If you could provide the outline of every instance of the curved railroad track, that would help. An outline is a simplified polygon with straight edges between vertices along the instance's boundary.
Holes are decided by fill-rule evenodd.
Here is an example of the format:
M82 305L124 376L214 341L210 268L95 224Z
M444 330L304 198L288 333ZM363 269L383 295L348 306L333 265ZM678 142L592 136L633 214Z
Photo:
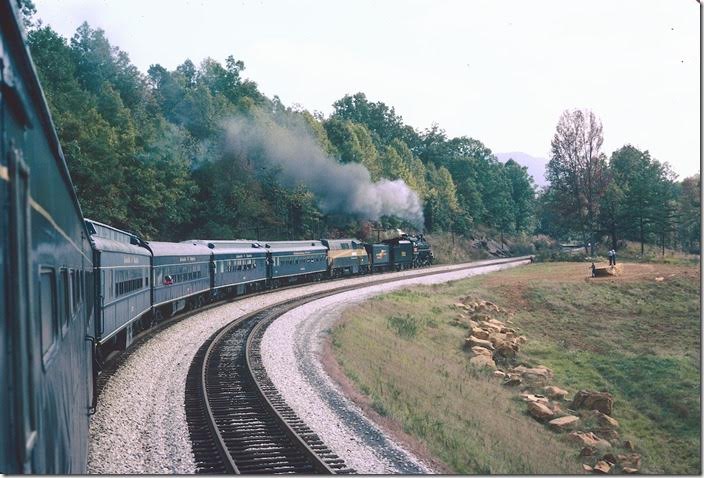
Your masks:
M306 295L270 306L236 319L216 333L201 346L190 367L186 387L186 412L193 450L199 473L265 473L269 474L284 473L354 473L352 469L347 468L343 460L332 452L287 405L271 382L261 362L260 343L267 326L274 320L289 311L311 301L357 288L401 280L406 278L389 278L367 283L339 287L331 290ZM434 271L418 274L413 277L438 274ZM500 261L507 262L521 261L525 257Z
M355 472L346 467L343 460L329 450L322 442L295 414L281 398L266 375L259 352L259 344L267 325L286 312L316 297L308 297L287 302L254 312L235 321L222 329L199 350L189 372L187 384L187 414L195 458L201 473L285 473L326 474Z

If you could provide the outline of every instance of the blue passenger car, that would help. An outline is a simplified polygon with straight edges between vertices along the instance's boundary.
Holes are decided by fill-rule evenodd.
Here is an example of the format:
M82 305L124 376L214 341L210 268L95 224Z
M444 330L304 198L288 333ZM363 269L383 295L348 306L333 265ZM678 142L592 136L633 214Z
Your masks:
M96 338L103 351L111 349L123 349L130 345L134 332L138 332L137 321L151 310L150 264L152 255L149 250L139 245L139 241L131 234L86 218L86 223L93 248L93 255L96 275L96 302L95 306L96 326Z
M225 295L240 295L253 290L260 290L266 285L267 275L267 250L255 241L238 240L226 241L190 240L185 242L193 244L205 245L212 250L212 284L213 294L215 298Z
M319 241L273 241L265 243L265 247L269 252L269 268L268 275L271 287L275 288L284 285L309 280L320 280L327 274L327 248Z
M209 298L209 292L211 285L210 265L212 252L207 246L196 244L161 242L147 242L147 247L152 251L152 295L153 313L157 320L172 315L188 306L202 306Z
M0 378L0 474L85 474L87 460L89 411L92 401L92 333L93 329L92 284L93 265L87 232L65 160L21 30L16 1L0 0Z

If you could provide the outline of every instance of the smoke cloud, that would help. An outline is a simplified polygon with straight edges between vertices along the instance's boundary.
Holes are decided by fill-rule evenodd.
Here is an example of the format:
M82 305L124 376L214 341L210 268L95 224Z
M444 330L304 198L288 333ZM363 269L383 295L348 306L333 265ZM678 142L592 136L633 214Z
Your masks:
M288 186L303 184L316 195L320 209L325 212L344 212L375 221L385 215L393 215L408 221L419 229L423 228L422 204L417 194L402 180L381 180L373 183L369 171L360 163L341 163L326 155L308 130L302 125L283 127L271 121L238 118L228 122L226 126L226 139L228 149L237 155L254 156L280 169L282 183Z

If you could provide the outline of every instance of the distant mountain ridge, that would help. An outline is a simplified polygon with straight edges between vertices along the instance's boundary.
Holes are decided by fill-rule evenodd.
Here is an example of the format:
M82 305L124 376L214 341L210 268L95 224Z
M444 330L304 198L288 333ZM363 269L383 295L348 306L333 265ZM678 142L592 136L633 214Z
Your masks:
M547 185L548 183L544 175L546 166L548 159L539 157L535 157L523 152L507 152L505 153L495 153L496 157L503 163L511 159L523 166L526 166L528 172L533 178L537 186L542 187Z

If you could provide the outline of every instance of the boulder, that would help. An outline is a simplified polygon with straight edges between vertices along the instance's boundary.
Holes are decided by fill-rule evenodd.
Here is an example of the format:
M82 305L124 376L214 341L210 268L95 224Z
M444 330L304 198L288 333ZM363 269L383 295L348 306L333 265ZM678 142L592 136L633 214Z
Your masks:
M494 352L494 356L495 360L502 362L509 363L515 360L516 355L516 351L513 347L506 343L501 343L496 346L496 350Z
M594 416L596 419L598 424L603 427L618 428L620 423L615 419L597 410L594 411Z
M623 444L623 448L624 448L631 451L635 450L635 446L634 445L630 440L626 440Z
M519 344L525 344L527 341L526 337L524 336L520 336L516 339Z
M528 410L529 414L535 418L540 421L551 419L554 415L553 411L543 403L535 402L528 402Z
M520 376L516 374L507 374L504 382L503 385L510 386L517 386L521 384L522 380Z
M579 417L571 415L568 415L554 419L549 422L549 425L553 430L560 431L573 427L579 421Z
M471 316L471 318L474 320L480 322L485 322L491 319L490 315L476 313Z
M558 387L554 386L543 387L543 390L547 396L551 398L551 399L564 400L568 393L567 391Z
M476 327L471 329L471 335L479 339L485 340L489 340L490 336L489 332L478 327Z
M632 468L628 467L622 467L622 469L623 473L628 474L633 474L638 473L639 469Z
M547 386L553 376L552 370L542 366L531 368L519 366L510 371L520 375L525 384L536 386Z
M499 370L497 370L493 372L493 374L495 377L502 378L502 379L506 377L506 375L503 371Z
M492 352L489 350L483 347L479 346L473 346L472 348L471 346L471 351L476 355L484 355L490 358L492 357Z
M593 469L590 465L586 464L582 464L582 466L583 470L587 473L589 473L593 471Z
M532 394L527 392L522 392L519 396L523 401L528 402L537 402L542 403L547 405L549 401L546 396Z
M612 466L604 460L599 460L593 468L594 472L600 473L603 474L608 474L611 470Z
M470 308L466 305L462 303L456 303L453 305L457 308L464 310L468 310Z
M611 448L611 444L607 441L590 432L574 431L569 434L568 437L570 440L580 444L585 447L604 449L608 449Z
M578 409L597 410L607 415L611 415L613 410L613 396L607 392L598 392L586 390L580 390L575 395L571 404L571 408L576 410Z
M641 455L637 453L630 453L626 454L618 454L617 459L618 463L623 467L627 467L638 470L641 466Z
M617 463L617 460L615 456L611 453L607 453L603 455L602 460L606 461L608 463L613 466Z
M489 341L476 338L476 337L471 336L466 339L466 343L468 343L470 347L479 346L479 347L483 347L490 350L493 350L494 348L493 344Z
M469 360L470 364L476 367L484 367L496 369L496 364L490 356L482 355L476 355Z

